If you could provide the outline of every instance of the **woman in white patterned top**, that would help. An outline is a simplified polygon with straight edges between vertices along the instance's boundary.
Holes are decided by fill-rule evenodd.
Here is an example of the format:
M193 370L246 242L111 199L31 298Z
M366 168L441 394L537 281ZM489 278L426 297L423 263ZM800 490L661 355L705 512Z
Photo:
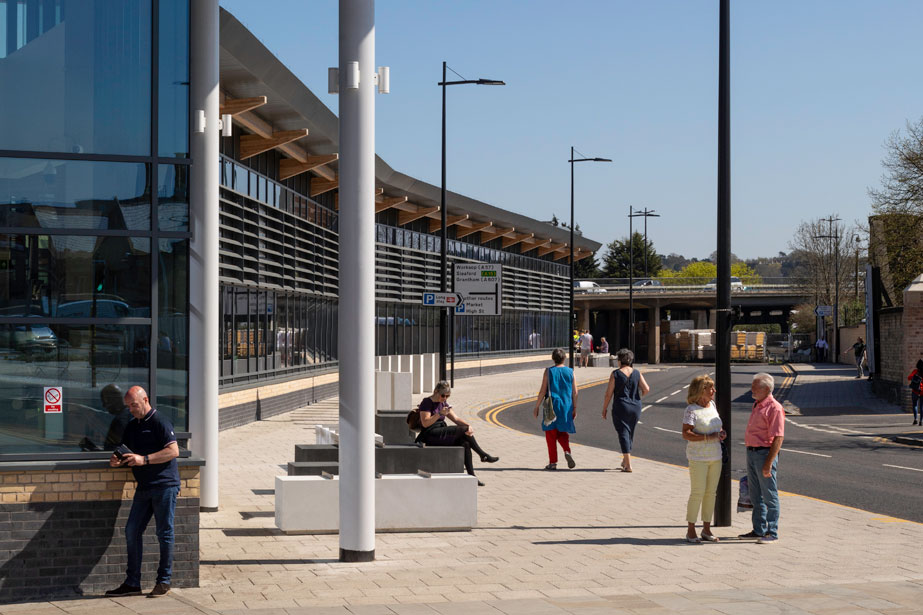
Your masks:
M683 417L682 436L688 442L686 451L690 472L691 490L687 506L687 528L686 542L697 544L704 540L710 542L718 542L718 538L711 533L710 525L714 511L717 487L721 472L722 462L721 442L727 437L714 403L715 387L714 381L707 375L701 375L694 378L689 386L687 394L687 406ZM702 528L701 539L696 533L696 522L701 507Z

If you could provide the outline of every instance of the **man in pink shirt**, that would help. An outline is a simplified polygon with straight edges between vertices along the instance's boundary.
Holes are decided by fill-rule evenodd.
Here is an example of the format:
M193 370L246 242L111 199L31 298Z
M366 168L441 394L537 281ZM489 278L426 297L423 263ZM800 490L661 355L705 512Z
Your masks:
M751 389L754 403L745 434L745 442L747 449L747 472L750 497L753 505L752 516L752 530L739 538L758 538L759 544L768 544L778 540L778 524L780 513L780 505L777 486L777 463L784 436L784 411L782 406L772 395L774 380L772 376L766 373L758 373L752 378Z

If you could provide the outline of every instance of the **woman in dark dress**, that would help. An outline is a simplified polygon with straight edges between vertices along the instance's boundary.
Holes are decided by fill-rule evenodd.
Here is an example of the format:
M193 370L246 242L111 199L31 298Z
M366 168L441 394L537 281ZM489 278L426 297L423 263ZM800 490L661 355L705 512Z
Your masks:
M632 366L634 356L631 350L623 348L616 353L620 367L611 373L605 397L602 412L603 419L607 418L607 407L612 399L612 420L618 435L620 447L623 454L622 462L620 467L623 472L632 472L630 456L635 428L641 414L641 397L649 392L650 388L639 371L635 370Z
M423 399L419 406L420 419L422 428L415 441L431 446L464 446L464 463L465 469L469 475L475 476L472 459L472 450L479 455L482 462L493 463L500 459L488 454L479 446L468 423L456 416L448 402L451 392L449 383L445 381L439 381L436 385L433 395ZM450 426L446 424L446 417L456 425ZM483 482L478 479L478 486L484 486Z

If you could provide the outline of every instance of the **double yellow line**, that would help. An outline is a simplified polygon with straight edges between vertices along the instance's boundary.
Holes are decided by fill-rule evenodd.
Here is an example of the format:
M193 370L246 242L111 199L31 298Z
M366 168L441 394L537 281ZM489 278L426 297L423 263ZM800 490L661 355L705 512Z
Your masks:
M504 403L487 411L483 419L490 424L514 431L513 429L500 422L498 418L499 414L511 407L524 403L533 402L537 400L536 396L535 397L522 398ZM587 388L600 385L608 382L608 378L594 381L581 385L577 386L578 391Z
M778 392L777 399L784 400L788 395L798 373L787 363L781 366L786 375L786 376L781 385Z

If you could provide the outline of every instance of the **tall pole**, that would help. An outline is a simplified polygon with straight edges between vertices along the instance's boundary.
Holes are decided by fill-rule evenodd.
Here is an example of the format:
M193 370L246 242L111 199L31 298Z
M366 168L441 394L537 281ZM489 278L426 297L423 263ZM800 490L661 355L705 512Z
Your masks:
M717 253L716 386L718 412L729 439L733 439L731 415L730 322L731 189L730 180L730 53L729 0L720 0L719 31L718 153L717 226ZM715 513L715 525L721 527L731 526L731 459L722 466L717 495Z
M648 255L647 232L647 227L648 211L645 207L644 214L644 243L643 247L644 261L644 274L646 280L649 277L648 268Z
M446 72L447 68L445 60L442 64L442 101L441 152L441 195L440 208L441 230L440 255L440 292L447 292L447 223L446 200ZM440 312L440 342L439 346L440 360L440 380L446 380L447 374L446 362L448 345L447 334L448 307L444 307Z
M190 245L189 272L189 332L190 338L189 385L189 413L190 449L192 454L206 461L201 470L200 507L201 511L217 511L219 504L219 436L218 404L219 292L219 133L217 127L219 116L219 11L218 0L204 0L191 3L190 56L190 101L192 110L205 110L206 132L190 134L190 150L192 162L190 169L190 228L194 230Z
M570 166L570 235L569 241L570 265L570 298L567 333L569 341L569 368L574 369L574 338L573 333L575 317L574 312L574 268L575 264L574 259L574 147L571 145Z
M834 227L835 270L835 295L834 318L834 343L835 345L833 349L834 357L838 357L839 339L839 273L839 229L838 224Z
M372 561L375 557L374 339L375 265L374 201L375 177L375 123L374 0L339 0L339 63L340 69L339 174L340 238L338 356L340 360L339 377L339 560L346 562ZM346 76L355 66L358 62L359 83L357 88L347 87Z
M629 277L629 342L628 347L633 353L635 340L634 330L635 326L634 321L633 296L633 206L630 206L629 223L630 223L629 236L629 255L628 259Z

